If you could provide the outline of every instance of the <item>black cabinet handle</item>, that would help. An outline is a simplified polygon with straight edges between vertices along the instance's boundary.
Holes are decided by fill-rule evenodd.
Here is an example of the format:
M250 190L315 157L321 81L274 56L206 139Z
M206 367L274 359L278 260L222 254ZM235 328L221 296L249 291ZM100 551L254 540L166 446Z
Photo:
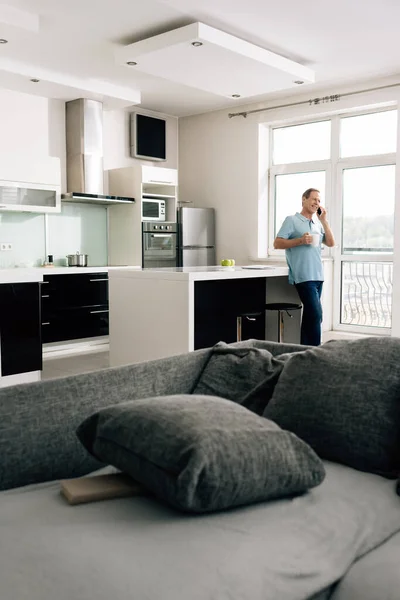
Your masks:
M89 312L91 313L89 314L94 314L107 313L110 311L108 310L94 310Z
M98 278L96 279L91 279L88 281L93 282L99 282L108 281L108 278Z
M41 325L43 326L50 325L50 322L42 322Z
M49 295L43 295L40 297L44 298L48 298L51 296Z

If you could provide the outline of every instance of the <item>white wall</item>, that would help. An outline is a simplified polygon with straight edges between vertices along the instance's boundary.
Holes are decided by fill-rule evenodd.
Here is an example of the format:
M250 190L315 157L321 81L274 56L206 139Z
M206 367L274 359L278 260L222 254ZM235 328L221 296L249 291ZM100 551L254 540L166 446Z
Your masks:
M271 110L242 117L228 118L231 109L183 118L179 119L179 171L180 199L192 199L196 206L214 206L217 210L217 232L218 256L227 255L241 262L253 257L266 255L265 237L267 225L267 207L268 125L288 123L301 119L307 120L316 116L348 111L367 106L377 106L397 102L400 87L376 92L344 97L338 102L311 106L308 101L309 96L289 97L269 106L304 101L305 105ZM236 111L250 110L268 106L268 103L239 106ZM258 229L258 215L265 214L265 228ZM338 93L342 90L328 90L318 93L319 97Z
M0 156L6 153L28 156L49 156L49 123L48 102L46 98L19 93L7 90L0 90Z
M228 119L226 111L179 119L179 200L192 201L195 207L216 207L216 236L218 257L234 258L239 264L246 264L250 255L255 255L257 251L258 205L258 134L259 124L255 121L240 119Z
M395 214L394 235L394 253L393 276L392 312L392 335L400 338L400 255L400 211L398 207L400 206L400 118L398 118L397 131L397 149L398 147L396 166L396 204L397 210ZM400 107L400 91L399 96L398 104Z
M13 157L21 169L21 175L24 171L24 165L36 159L43 159L52 156L60 158L61 162L62 174L65 170L65 133L64 102L57 100L51 100L42 97L25 94L4 89L0 89L0 160L4 157Z
M180 199L189 199L194 201L195 206L212 206L216 207L217 223L217 259L224 257L235 258L238 264L244 264L253 258L265 258L267 251L268 203L268 181L267 177L269 126L297 121L370 107L397 106L400 99L400 86L382 90L341 97L339 101L330 103L310 104L310 98L327 96L397 83L393 78L340 89L329 89L316 93L282 99L278 101L237 107L236 112L268 107L268 111L232 118L228 116L232 109L183 118L179 122L179 169ZM400 215L397 207L395 238L393 310L393 335L400 335L400 311L395 308L400 305ZM400 158L397 162L396 206L400 208ZM276 109L272 107L301 101L303 105ZM400 157L400 122L399 118L398 153Z

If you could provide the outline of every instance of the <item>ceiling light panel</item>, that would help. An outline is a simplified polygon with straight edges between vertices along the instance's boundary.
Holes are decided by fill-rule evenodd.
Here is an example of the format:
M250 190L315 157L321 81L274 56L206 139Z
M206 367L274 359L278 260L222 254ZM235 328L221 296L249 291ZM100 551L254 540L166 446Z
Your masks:
M135 70L221 96L231 97L234 89L242 99L297 86L294 82L299 80L312 84L315 80L314 72L305 66L231 35L201 23L196 23L116 49L116 63L127 66L129 62L136 62Z

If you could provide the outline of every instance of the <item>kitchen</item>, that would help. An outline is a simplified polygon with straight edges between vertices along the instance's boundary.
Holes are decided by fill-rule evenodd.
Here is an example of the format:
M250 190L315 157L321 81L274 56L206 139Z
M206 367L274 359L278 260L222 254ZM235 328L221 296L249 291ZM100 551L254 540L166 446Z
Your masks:
M66 162L65 102L4 90L0 90L1 123L3 134L0 146L1 167L0 178L6 189L5 182L30 182L22 187L29 189L39 188L39 200L37 189L35 197L38 202L45 197L44 188L51 189L51 199L61 207L61 212L51 211L52 207L24 212L18 206L0 210L1 249L0 254L0 283L20 285L24 282L38 289L38 281L45 280L41 286L41 328L43 343L43 357L45 362L54 356L66 356L80 352L104 352L108 346L108 298L104 302L104 290L107 285L108 260L107 235L107 207L100 204L75 203L61 197L61 191L68 190ZM35 346L33 369L26 377L15 372L24 368L19 357L3 369L2 385L39 378L43 358ZM6 331L3 323L1 338L3 347L2 362L11 356L23 342L21 327ZM129 156L129 148L125 150L122 138L116 148L111 150L112 158L122 164L134 165L136 161ZM68 267L67 255L76 251L89 257L88 267ZM167 163L177 162L177 155L173 150L177 119L167 118L172 147ZM114 134L116 118L124 122L130 113L120 110L104 114L104 124L110 116ZM27 306L20 305L16 320L22 321L21 315L29 312ZM75 316L62 326L60 315L68 313ZM2 297L3 322L6 317L5 301ZM48 254L53 256L53 266L45 264L50 262ZM6 338L15 340L12 349ZM78 281L78 285L68 285L73 279ZM50 323L50 315L56 323L56 328ZM96 293L90 292L89 284L96 289ZM59 289L51 289L56 281ZM140 267L140 261L131 264ZM106 192L108 184L105 176Z
M85 122L86 132L90 131L91 119L98 122L101 103L79 99L66 104L66 188L70 192L61 196L62 171L59 159L52 157L48 159L53 168L47 168L47 189L37 183L34 198L48 203L49 194L53 206L27 208L29 212L21 211L21 206L4 205L0 215L3 244L11 247L1 252L1 283L21 286L29 283L29 293L35 295L31 288L40 289L40 328L43 348L36 343L31 347L31 362L23 366L18 350L26 341L27 327L16 326L5 331L5 317L11 323L11 305L3 312L2 353L4 364L1 381L3 385L39 379L44 360L59 356L107 350L109 305L107 292L109 271L120 267L141 269L146 250L150 248L150 262L143 266L216 264L214 211L210 209L196 209L179 203L177 170L143 161L136 162L133 151L129 149L131 165L105 170L108 194L104 194L103 177L94 177L93 161L85 161L85 135L78 128ZM32 159L23 169L23 178L33 182L46 179L37 167L40 161ZM190 217L195 213L206 220L197 219L198 230L206 232L204 238L186 239L185 232L193 229ZM157 214L149 221L145 202L157 199L157 211L162 205L165 215ZM153 257L165 254L164 243L180 230L180 244L168 243L166 263ZM1 179L4 183L10 180L11 165L4 162ZM156 242L155 248L146 243L146 221L148 229L158 227L150 234ZM79 182L94 181L99 185L95 190L79 186ZM14 187L27 198L26 189L35 189L33 184ZM103 167L100 131L97 166ZM23 304L17 307L26 317L31 309ZM78 137L84 144L75 149L74 142ZM14 160L12 164L14 181L18 179ZM78 259L86 266L71 266ZM131 115L127 113L125 123L130 125ZM96 194L96 198L87 198L86 193ZM164 228L176 227L176 233L169 230ZM10 186L3 185L3 190L10 190ZM24 297L29 297L25 286ZM79 255L70 252L76 248ZM89 170L82 165L91 165ZM62 213L56 212L58 205Z

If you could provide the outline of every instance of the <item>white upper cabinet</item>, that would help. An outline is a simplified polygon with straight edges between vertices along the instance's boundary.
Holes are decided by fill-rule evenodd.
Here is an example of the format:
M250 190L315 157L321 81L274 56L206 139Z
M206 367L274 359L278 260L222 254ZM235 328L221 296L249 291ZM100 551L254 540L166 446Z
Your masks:
M8 159L3 159L0 163L0 211L47 213L56 213L61 211L61 177L60 160L55 157L48 157L38 160L34 160L30 157L22 155L17 158L11 155Z
M141 179L142 183L158 184L163 185L172 185L176 186L178 182L178 174L176 169L174 169L159 167L141 166L142 174Z
M47 212L51 213L60 212L61 208L61 200L60 187L52 185L29 183L25 183L0 180L0 211L27 212Z

